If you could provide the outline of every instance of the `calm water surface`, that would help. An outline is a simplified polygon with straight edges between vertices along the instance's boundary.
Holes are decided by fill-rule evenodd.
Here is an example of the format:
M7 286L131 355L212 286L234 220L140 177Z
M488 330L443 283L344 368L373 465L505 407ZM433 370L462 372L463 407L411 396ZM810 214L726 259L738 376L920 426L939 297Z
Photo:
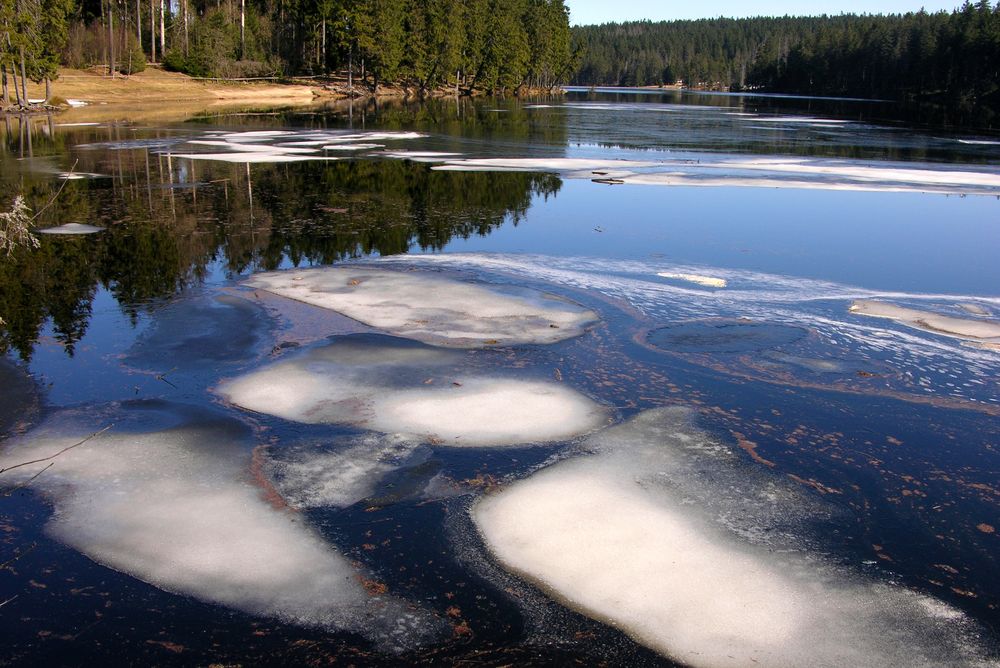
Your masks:
M0 154L2 205L21 191L36 212L58 193L39 218L40 228L77 222L106 228L89 236L41 235L41 247L0 263L0 378L5 466L36 427L72 419L86 434L112 424L124 435L209 424L234 435L237 468L265 490L282 481L257 456L278 460L304 449L335 453L354 447L366 432L344 426L303 424L242 410L219 397L218 383L338 339L353 328L319 309L264 298L241 283L257 271L351 263L433 271L464 280L533 287L596 310L602 322L580 337L552 345L490 350L474 358L479 369L559 380L607 407L617 423L660 405L691 407L697 426L735 451L750 477L764 475L823 510L787 529L794 550L837 566L847 577L927 594L962 613L975 630L967 644L994 660L1000 623L1000 351L977 340L848 311L854 300L874 300L981 323L1000 320L1000 141L993 137L920 130L878 119L866 102L577 92L537 103L487 100L214 116L159 126L129 123L72 126L38 118L28 127L9 120ZM569 609L498 565L468 517L479 496L576 452L578 442L508 449L448 449L431 442L373 472L365 498L344 507L300 507L298 519L357 567L373 596L388 593L435 621L396 648L334 621L301 623L218 603L205 587L178 592L145 572L122 572L59 531L63 485L101 491L101 476L61 479L59 460L35 481L2 475L1 661L19 666L101 662L146 664L404 662L671 664L622 632ZM339 158L274 163L267 155ZM725 280L725 288L690 281L691 275ZM718 515L740 514L736 499Z

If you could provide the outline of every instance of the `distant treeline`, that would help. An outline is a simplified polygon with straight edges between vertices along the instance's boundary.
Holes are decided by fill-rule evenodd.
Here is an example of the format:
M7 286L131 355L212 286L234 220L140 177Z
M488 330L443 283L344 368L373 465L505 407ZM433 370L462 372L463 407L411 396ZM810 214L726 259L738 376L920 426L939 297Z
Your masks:
M702 20L652 23L648 21L573 28L573 37L583 55L572 82L579 85L656 85L683 80L685 84L738 89L761 89L794 93L904 99L934 99L1000 105L1000 7L983 0L951 12L877 16L863 15Z
M169 68L197 76L233 78L323 74L350 69L356 82L367 81L373 88L384 81L428 89L445 84L467 90L514 90L521 86L548 87L567 81L573 70L568 12L563 0L0 0L0 60L6 94L8 76L38 81L55 76L57 64L78 67L105 65L109 72L129 74L143 70L148 60L163 62Z

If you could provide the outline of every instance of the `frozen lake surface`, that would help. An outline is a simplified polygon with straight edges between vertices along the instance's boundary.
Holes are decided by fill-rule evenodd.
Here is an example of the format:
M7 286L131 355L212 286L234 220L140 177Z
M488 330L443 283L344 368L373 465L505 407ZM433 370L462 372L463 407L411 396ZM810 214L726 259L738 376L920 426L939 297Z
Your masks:
M36 211L63 189L39 219L41 248L0 264L0 386L0 469L2 661L13 665L303 663L480 663L735 666L1000 665L1000 148L994 136L923 130L892 120L866 101L579 91L546 101L466 100L207 117L165 126L121 123L9 128L0 154L2 203L21 190Z

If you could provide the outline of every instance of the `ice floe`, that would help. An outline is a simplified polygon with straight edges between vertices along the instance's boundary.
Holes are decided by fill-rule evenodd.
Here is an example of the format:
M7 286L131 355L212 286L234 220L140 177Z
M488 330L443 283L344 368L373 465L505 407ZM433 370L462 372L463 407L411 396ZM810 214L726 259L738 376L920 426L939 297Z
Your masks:
M865 162L823 158L723 156L691 153L683 159L652 161L617 160L592 160L577 158L475 158L448 160L431 169L450 171L553 171L567 178L605 178L609 176L631 184L668 186L769 187L886 192L924 192L995 195L1000 194L1000 171L990 167L943 168L935 165L915 163Z
M287 154L264 150L255 152L233 150L233 152L225 153L172 153L173 158L241 163L284 163L310 161L316 160L323 161L330 161L339 159L332 156Z
M437 628L432 616L388 594L372 596L362 582L364 574L290 511L276 507L265 498L266 489L252 483L248 428L202 409L161 402L143 402L108 411L104 418L115 426L68 450L102 424L93 411L66 411L56 415L23 439L7 444L0 455L0 467L62 453L50 460L16 469L16 475L52 500L56 512L46 528L51 535L102 564L167 590L259 615L274 616L291 623L359 633L391 649L404 649L425 640ZM32 480L49 462L52 466Z
M561 383L512 377L477 375L464 367L472 353L435 348L403 339L374 335L341 336L331 344L222 383L216 391L233 404L254 411L300 422L345 424L381 432L403 434L438 445L457 447L494 447L564 441L599 428L608 422L608 410Z
M39 229L36 231L43 234L58 235L82 235L91 234L104 231L106 228L94 226L86 224L74 223L70 223L59 226Z
M727 287L727 283L726 279L722 278L707 276L696 274L679 273L663 272L659 272L657 275L663 278L688 282L706 287L723 288Z
M904 307L882 301L862 299L853 302L849 308L850 313L892 320L908 326L947 336L989 343L1000 343L1000 322L994 320L959 318L933 312ZM977 305L967 304L961 308L968 311Z
M619 628L641 643L688 666L962 666L991 665L977 639L976 628L961 613L932 598L854 573L794 547L796 525L823 508L789 485L746 468L728 448L690 425L686 409L650 410L588 439L583 445L588 455L562 461L479 501L471 513L489 549L505 568L531 581L569 607Z
M247 281L246 285L341 313L383 331L433 344L461 347L552 343L577 336L599 319L594 312L557 296L514 286L466 282L430 272L405 272L357 266L353 267L331 267L256 274Z

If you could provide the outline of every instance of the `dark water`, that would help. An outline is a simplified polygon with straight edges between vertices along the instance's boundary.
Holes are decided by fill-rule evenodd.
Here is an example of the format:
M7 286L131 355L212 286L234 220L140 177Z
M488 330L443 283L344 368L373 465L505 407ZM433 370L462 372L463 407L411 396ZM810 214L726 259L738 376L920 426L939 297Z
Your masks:
M206 117L159 127L130 122L61 128L58 118L8 126L0 153L2 205L21 192L39 216L40 228L77 222L106 228L89 236L41 235L41 248L0 260L0 377L6 458L37 425L74 419L87 434L113 422L142 433L212 424L239 432L229 446L257 476L252 453L338 452L367 438L364 431L333 425L306 425L240 410L214 392L220 382L337 339L351 328L303 305L272 303L239 284L254 272L357 261L532 287L572 299L598 312L603 322L582 337L547 346L518 346L473 357L477 369L555 378L608 407L617 422L659 405L693 407L699 426L730 445L748 466L800 490L827 510L794 530L804 548L864 578L933 596L969 617L982 636L974 643L995 658L1000 607L1000 354L953 337L847 311L853 299L872 299L968 319L1000 319L1000 169L1000 146L994 138L925 130L879 118L866 103L705 96L677 98L583 92L538 103L492 100ZM660 664L668 661L607 626L561 606L490 558L467 513L476 497L573 452L573 443L508 449L447 449L429 442L386 468L360 502L301 510L301 521L389 593L437 619L433 639L391 650L364 632L284 621L149 584L154 578L101 566L48 531L65 492L3 476L0 612L1 661L14 665L300 663ZM713 187L594 183L619 160L719 164L719 160L805 159L852 169L874 166L985 175L976 193L886 188L827 181L822 188L740 183L750 168L725 168L725 182ZM417 132L423 137L369 139L383 148L324 152L337 161L230 163L177 156L226 150L239 141L274 146L347 133ZM445 158L476 158L591 161L588 165L523 163L519 171L435 170ZM252 141L225 133L290 132ZM724 289L691 282L690 276L725 279Z

